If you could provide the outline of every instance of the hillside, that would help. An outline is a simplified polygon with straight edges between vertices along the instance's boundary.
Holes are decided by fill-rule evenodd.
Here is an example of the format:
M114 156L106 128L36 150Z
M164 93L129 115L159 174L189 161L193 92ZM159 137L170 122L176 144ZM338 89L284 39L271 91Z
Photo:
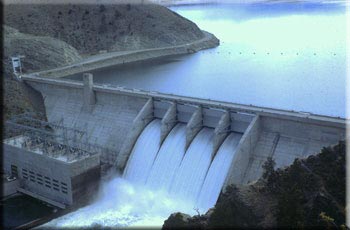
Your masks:
M151 4L58 4L34 4L29 7L25 4L10 4L5 6L4 17L5 15L5 24L17 29L21 32L39 36L48 36L62 40L77 49L79 53L89 54L96 53L101 50L114 51L120 51L160 47L183 44L202 38L204 36L201 30L192 22L173 12L162 6Z
M12 74L11 57L18 54L26 56L23 60L23 72L30 72L53 68L69 64L82 59L75 48L60 40L47 36L38 36L22 33L11 27L5 25L3 27L4 43L3 64L5 68L5 75L7 76Z
M299 228L320 227L324 229L329 228L341 228L345 229L345 179L346 167L345 163L346 153L346 146L344 140L337 145L332 147L323 148L321 152L316 155L312 155L305 159L296 159L292 165L286 168L273 170L274 162L270 159L264 164L265 172L262 178L256 182L251 184L240 186L229 186L225 193L221 194L217 203L214 208L210 210L205 214L191 217L181 213L174 213L164 222L163 229L173 229L177 227L194 227L204 229L208 229L220 227L259 228L275 228L290 227Z
M92 0L84 5L75 0L76 4L67 3L57 4L52 3L48 4L49 0L43 0L34 4L29 4L25 1L14 0L7 1L4 7L4 24L3 28L4 48L4 55L2 61L4 72L4 104L3 112L6 119L13 115L27 111L34 111L23 89L23 85L13 80L12 67L10 57L17 55L24 55L23 64L23 72L28 73L61 67L81 60L92 54L96 54L102 51L120 51L162 47L185 44L195 41L204 37L203 32L192 22L162 6L151 4L125 4L100 4L104 1Z

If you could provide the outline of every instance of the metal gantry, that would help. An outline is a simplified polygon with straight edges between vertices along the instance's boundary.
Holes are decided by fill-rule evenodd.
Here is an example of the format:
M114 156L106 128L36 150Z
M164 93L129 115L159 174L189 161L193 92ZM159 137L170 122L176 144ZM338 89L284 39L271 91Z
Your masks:
M64 126L62 118L59 122L49 122L38 119L31 113L25 113L13 117L13 118L5 123L5 126L8 131L15 133L15 136L22 137L21 139L13 139L16 145L18 144L23 148L56 158L64 157L67 162L74 160L97 154L110 155L115 155L114 151L96 144L92 144L87 137L86 132L77 129Z

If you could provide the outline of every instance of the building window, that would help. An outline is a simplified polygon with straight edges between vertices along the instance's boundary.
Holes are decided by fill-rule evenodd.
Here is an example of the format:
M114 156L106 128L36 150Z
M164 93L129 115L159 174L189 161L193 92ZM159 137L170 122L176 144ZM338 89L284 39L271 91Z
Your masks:
M34 172L30 171L29 170L29 175L30 181L35 182L36 180L35 181L35 176Z
M18 177L18 173L17 166L15 165L11 165L11 175L12 177L16 177L17 178Z
M65 194L67 194L67 184L63 182L61 182L61 192Z
M22 169L22 174L24 179L28 179L28 171L26 169Z
M53 185L53 189L56 189L54 190L59 191L59 185L58 184L53 182L52 185Z
M51 179L49 177L45 176L44 178L46 179L44 179L45 185L47 188L51 188Z

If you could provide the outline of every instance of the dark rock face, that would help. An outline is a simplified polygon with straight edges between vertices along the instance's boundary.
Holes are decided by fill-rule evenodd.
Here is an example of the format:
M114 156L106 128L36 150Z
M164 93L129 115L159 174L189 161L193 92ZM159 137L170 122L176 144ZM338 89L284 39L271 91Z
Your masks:
M217 204L216 203L215 208L209 218L208 226L209 228L226 227L233 227L237 228L238 227L249 228L257 226L257 218L250 207L243 202L239 193L239 190L234 186L229 186L226 192L221 194Z
M162 229L168 229L166 230L177 229L205 229L205 228L207 224L208 216L204 215L200 216L201 215L194 216L192 217L186 214L178 212L178 213L171 214L171 216L165 221Z
M326 229L335 228L346 229L345 224L345 155L346 146L344 141L340 141L337 145L330 147L323 148L320 153L302 160L296 159L292 165L284 169L273 170L269 166L273 165L273 162L267 162L264 167L268 172L264 173L265 176L256 183L238 187L234 186L229 186L225 192L221 194L215 208L203 216L195 216L184 221L180 218L176 219L172 217L179 222L178 226L196 226L203 229L222 228L277 228L286 227L303 228L316 227ZM170 217L165 223L163 229L171 229L176 222L169 221ZM197 221L201 218L205 219L205 221Z
M179 212L177 213L171 214L171 215L164 223L163 229L170 229L183 228L188 226L188 220L192 217L188 215Z
M346 146L343 140L337 146L323 148L319 154L315 156L311 156L303 160L296 159L293 164L285 170L277 170L274 174L274 180L270 182L273 188L270 192L278 199L278 204L276 208L277 226L309 227L316 226L328 227L326 226L339 227L345 223L345 176L346 172L345 167L345 152Z
M110 4L106 5L98 4L34 4L29 7L25 4L10 4L5 6L4 14L5 24L17 29L21 32L39 36L48 36L62 40L75 48L81 53L95 53L101 50L115 51L140 49L162 47L187 43L203 38L203 33L194 23L186 19L162 6L150 4Z

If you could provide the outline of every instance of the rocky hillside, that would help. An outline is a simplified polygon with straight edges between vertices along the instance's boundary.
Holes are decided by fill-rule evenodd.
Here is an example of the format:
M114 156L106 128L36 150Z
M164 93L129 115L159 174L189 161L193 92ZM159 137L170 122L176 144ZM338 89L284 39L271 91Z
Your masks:
M69 64L76 61L80 60L81 58L76 49L64 42L57 39L46 36L37 36L19 32L18 30L8 26L3 26L3 57L2 61L4 78L3 79L4 100L3 111L4 118L7 119L13 115L25 112L35 112L23 89L23 85L13 80L12 66L11 61L11 56L20 54L26 57L22 59L23 67L23 72L30 72L48 69Z
M61 4L54 5L52 4L32 4L29 8L27 4L10 4L5 6L4 14L5 24L17 29L21 32L39 36L47 36L59 39L71 45L81 53L96 53L101 50L113 51L130 50L160 47L172 45L184 44L201 38L204 36L201 30L192 22L186 19L162 6L151 4Z
M214 208L210 210L204 215L199 215L191 217L185 214L179 213L172 214L164 223L163 229L173 229L177 227L186 227L208 229L221 227L256 228L277 228L288 227L299 228L320 227L324 229L336 228L345 229L345 179L346 167L345 163L346 153L346 147L345 142L340 142L336 146L324 148L318 155L312 156L302 160L296 159L292 165L284 169L274 170L274 162L270 158L264 165L265 172L262 178L258 181L252 184L241 186L229 186L226 192L221 194L217 203Z
M3 44L4 50L3 65L5 68L5 75L11 75L12 73L11 57L18 54L26 56L23 60L23 72L29 72L43 70L65 65L66 65L82 59L75 48L60 40L47 36L36 36L19 32L18 30L8 26L3 26L3 33L4 37Z
M6 118L25 111L34 111L26 96L22 85L12 79L12 67L10 58L18 54L25 55L23 62L23 73L50 69L66 65L81 60L82 56L97 53L102 50L113 51L144 49L184 44L201 38L205 35L195 24L162 6L151 4L126 4L125 0L123 4L103 4L98 0L93 4L92 0L87 4L70 4L66 3L58 4L45 4L45 0L38 4L25 4L29 2L12 0L7 2L4 6L4 24L3 29L4 47L4 55L2 61L4 72L4 104L3 111ZM18 4L7 4L11 2L15 2Z

